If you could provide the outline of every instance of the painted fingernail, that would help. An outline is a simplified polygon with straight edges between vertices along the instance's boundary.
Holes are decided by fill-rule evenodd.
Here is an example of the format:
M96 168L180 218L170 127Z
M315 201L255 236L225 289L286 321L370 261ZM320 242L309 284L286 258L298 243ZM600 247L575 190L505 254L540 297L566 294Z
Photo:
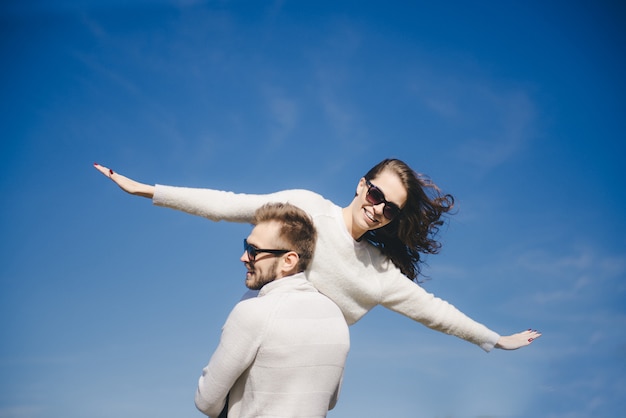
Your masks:
M113 173L115 172L111 169L109 169L110 176L111 175L115 174Z
M98 166L99 164L96 162L94 162L94 166Z
M528 341L528 342L532 342L533 340L533 338L529 338Z

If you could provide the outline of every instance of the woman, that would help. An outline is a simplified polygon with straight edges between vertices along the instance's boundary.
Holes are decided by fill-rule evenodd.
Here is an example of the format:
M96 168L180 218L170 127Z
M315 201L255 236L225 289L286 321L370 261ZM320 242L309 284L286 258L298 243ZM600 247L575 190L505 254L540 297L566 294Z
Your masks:
M353 324L375 306L380 305L402 314L435 330L459 337L489 351L494 347L511 350L528 345L542 334L529 330L507 336L501 336L469 318L447 302L428 293L414 282L419 273L420 253L437 253L440 245L433 238L442 222L441 216L453 207L453 198L449 195L442 195L436 185L418 175L405 163L396 159L386 159L374 167L358 182L355 195L349 206L342 208L314 192L303 190L288 190L264 195L242 194L209 189L197 189L145 184L134 181L96 163L95 168L115 182L123 190L131 194L153 199L153 204L180 210L216 221L220 220L249 223L256 209L267 202L289 202L305 210L313 219L318 232L318 240L314 257L307 273L308 278L318 290L334 301L341 309L349 325Z

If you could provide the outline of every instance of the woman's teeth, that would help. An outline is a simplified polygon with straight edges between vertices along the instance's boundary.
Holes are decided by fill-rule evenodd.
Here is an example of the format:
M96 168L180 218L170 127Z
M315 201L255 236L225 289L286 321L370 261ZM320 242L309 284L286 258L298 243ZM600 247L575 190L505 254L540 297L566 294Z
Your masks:
M370 219L372 222L376 222L376 220L373 215L366 210L365 209L365 214L369 220Z

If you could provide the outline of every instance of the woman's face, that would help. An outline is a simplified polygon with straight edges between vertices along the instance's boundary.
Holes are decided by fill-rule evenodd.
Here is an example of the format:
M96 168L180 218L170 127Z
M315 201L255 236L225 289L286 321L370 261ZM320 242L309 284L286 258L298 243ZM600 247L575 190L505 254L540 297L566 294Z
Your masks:
M385 170L369 181L369 186L365 178L361 179L357 187L357 195L354 202L353 213L353 226L352 230L353 234L361 235L369 230L377 229L385 226L392 221L385 214L385 205L401 208L405 205L407 198L407 192L399 177L393 171ZM384 200L377 204L370 203L370 200L378 201L381 196ZM377 188L383 195L376 196L376 192L373 188ZM388 208L386 212L389 215L394 212ZM371 194L370 199L368 201L368 190ZM378 199L372 199L375 195Z

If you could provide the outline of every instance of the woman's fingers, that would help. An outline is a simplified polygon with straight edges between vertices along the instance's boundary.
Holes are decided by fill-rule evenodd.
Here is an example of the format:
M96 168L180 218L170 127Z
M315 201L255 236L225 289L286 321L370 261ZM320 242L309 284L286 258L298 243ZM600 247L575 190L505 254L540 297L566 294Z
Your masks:
M115 172L109 168L94 162L94 167L104 175L116 183L121 189L130 194L148 198L152 198L154 193L154 186L141 183L124 176Z
M94 167L104 175L108 177L110 177L113 172L112 170L97 163L94 163Z
M535 330L529 329L519 333L508 336L501 336L495 347L507 350L513 350L529 345L543 334Z

